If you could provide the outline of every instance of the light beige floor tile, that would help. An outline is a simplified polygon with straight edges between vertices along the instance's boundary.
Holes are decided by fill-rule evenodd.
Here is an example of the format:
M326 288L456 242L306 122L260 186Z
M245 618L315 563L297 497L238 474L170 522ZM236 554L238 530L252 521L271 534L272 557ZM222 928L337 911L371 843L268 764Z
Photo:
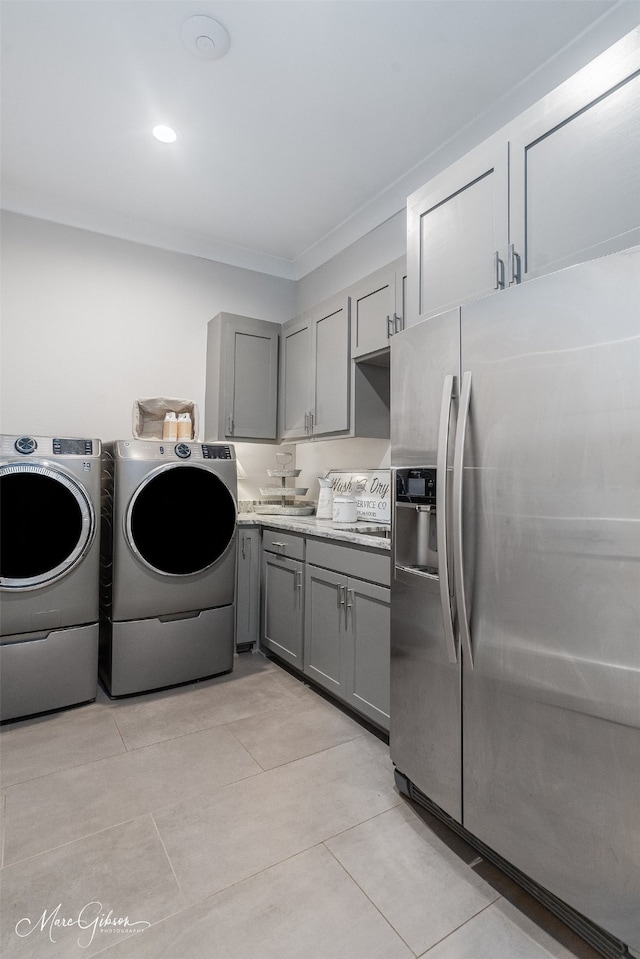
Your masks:
M266 659L259 654L253 655L259 655L271 670L274 677L289 692L296 697L303 698L311 691L309 685L301 675L295 674L287 670L274 661Z
M124 753L125 747L113 718L104 710L93 710L80 708L5 726L0 732L0 782L3 787L92 761Z
M132 700L121 700L114 704L112 713L128 749L135 748L167 740L196 731L217 726L286 705L293 705L299 701L274 677L272 669L265 669L260 672L241 675L223 682L212 680L187 689L183 687Z
M160 811L155 818L169 856L188 901L203 898L374 816L400 802L385 768L348 742L323 752L271 770L249 780L228 786L207 797L203 796Z
M224 729L214 728L53 774L9 787L6 791L5 846L5 864L19 860L170 804L190 796L207 795L223 784L254 775L262 770L237 739Z
M408 807L401 805L328 841L327 846L411 948L418 954L426 950L497 898L498 894L453 853Z
M392 776L395 768L390 756L389 745L370 732L363 732L359 738L354 741L358 747L362 749L373 758L382 763Z
M122 944L108 954L111 959L175 959L180 956L190 959L414 959L411 952L324 848L316 847L247 880Z
M140 930L173 914L185 905L151 817L147 816L113 828L4 869L2 873L2 930L0 952L4 959L68 959L95 954L112 945L126 934L122 930L114 932L112 927L95 923L107 919L129 918L130 923L141 922L132 928ZM63 927L53 922L64 919L72 919L74 924Z
M531 920L504 899L500 899L463 925L425 954L425 959L572 959L576 954L562 946Z
M308 698L291 705L229 724L228 728L243 744L260 765L266 770L362 736L362 728L356 721L317 696L310 694Z

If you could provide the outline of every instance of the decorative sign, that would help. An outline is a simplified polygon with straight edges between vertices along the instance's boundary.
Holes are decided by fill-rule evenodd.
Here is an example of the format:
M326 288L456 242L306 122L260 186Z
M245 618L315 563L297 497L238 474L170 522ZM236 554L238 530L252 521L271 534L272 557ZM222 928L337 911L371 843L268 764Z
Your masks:
M359 481L364 487L362 492L356 493L356 503L357 515L359 520L376 523L391 523L391 485L390 470L331 470L328 474L334 493L347 493L356 492Z

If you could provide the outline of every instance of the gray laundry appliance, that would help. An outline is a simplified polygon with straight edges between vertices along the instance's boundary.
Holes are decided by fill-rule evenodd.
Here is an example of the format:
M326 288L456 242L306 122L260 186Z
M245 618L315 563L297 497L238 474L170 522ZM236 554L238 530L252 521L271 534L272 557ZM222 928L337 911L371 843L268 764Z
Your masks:
M104 445L103 468L100 676L111 696L122 696L183 683L229 671L233 668L237 507L237 479L234 447L227 444L120 440Z
M101 444L99 439L6 435L0 435L0 720L5 721L90 701L96 698L98 672L99 602L99 531Z

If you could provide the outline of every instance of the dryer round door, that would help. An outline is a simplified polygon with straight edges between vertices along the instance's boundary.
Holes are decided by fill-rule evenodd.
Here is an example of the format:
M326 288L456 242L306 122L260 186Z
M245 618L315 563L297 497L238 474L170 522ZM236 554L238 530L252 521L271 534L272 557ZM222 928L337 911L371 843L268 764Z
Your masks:
M156 572L169 576L186 576L202 572L215 564L227 552L235 534L237 515L235 500L228 488L212 470L198 466L173 464L162 467L148 476L135 492L129 504L125 520L126 535L129 545L137 557L147 566Z
M67 574L82 560L94 538L96 526L94 508L82 486L70 475L43 464L33 463L0 465L0 588L16 590L34 589L53 582Z

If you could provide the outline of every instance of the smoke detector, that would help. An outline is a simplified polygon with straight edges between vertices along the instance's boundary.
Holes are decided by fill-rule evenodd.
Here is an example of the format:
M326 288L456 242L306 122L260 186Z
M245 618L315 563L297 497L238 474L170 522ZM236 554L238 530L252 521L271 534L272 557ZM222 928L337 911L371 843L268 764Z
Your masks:
M184 21L181 30L181 38L186 50L198 58L211 60L218 59L225 55L229 48L230 40L228 33L224 26L214 19L204 15L194 15Z

